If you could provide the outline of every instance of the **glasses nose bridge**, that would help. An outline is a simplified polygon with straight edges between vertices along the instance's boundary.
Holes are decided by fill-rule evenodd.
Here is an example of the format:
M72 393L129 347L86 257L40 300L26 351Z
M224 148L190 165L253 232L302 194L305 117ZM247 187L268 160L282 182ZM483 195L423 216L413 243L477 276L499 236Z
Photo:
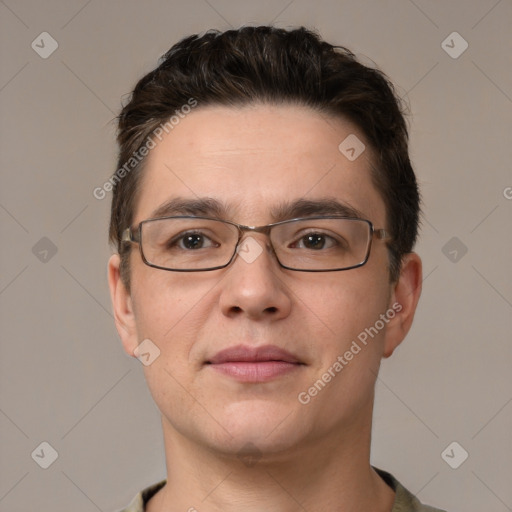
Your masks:
M266 244L268 248L270 248L272 252L275 252L270 236L273 224L266 225L260 226L251 226L236 224L239 232L239 236L235 250L236 250L244 238L245 233L262 233L267 235L268 239Z
M250 226L238 224L237 225L238 228L241 233L247 232L268 233L269 233L271 228L273 225L272 224L260 226Z

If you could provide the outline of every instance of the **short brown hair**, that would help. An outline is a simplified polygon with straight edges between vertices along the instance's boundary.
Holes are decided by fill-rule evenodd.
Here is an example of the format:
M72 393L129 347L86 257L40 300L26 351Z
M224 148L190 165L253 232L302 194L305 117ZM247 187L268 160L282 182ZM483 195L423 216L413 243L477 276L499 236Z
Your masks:
M308 106L322 113L347 119L361 130L373 150L372 178L385 203L388 226L394 239L388 244L390 280L395 281L399 275L402 257L413 249L417 236L420 208L420 198L416 178L408 155L408 132L404 117L404 106L384 72L361 64L348 49L323 42L318 35L303 27L287 31L266 25L222 32L211 30L202 35L192 35L175 44L160 60L158 67L140 79L119 116L117 141L119 146L118 170L124 166L161 125L192 98L201 106L212 105L239 106L258 103L277 104L287 103ZM122 231L132 224L139 182L145 159L141 159L133 169L114 181L109 234L110 242L116 246L121 258L121 277L129 289L129 247L122 242Z

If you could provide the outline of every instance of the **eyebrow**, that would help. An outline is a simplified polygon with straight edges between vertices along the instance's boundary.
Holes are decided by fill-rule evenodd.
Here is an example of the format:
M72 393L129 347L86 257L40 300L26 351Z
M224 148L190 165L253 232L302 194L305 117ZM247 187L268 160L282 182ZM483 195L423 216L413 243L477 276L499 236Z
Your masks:
M333 198L323 198L312 200L301 198L294 201L281 203L271 208L270 213L273 223L300 217L309 217L319 215L336 215L364 219L364 215L357 209L348 204ZM191 199L180 197L169 200L157 207L151 214L149 218L157 218L182 215L214 217L228 221L233 208L218 200L208 197Z

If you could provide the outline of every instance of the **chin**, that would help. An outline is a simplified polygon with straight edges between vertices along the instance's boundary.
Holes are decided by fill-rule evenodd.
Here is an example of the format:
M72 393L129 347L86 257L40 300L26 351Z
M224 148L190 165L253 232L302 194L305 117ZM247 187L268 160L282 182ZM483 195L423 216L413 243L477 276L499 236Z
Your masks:
M210 449L219 454L220 456L230 460L239 460L247 466L251 466L258 462L274 463L279 461L286 452L293 451L300 442L300 439L294 439L290 435L280 436L271 435L266 437L260 435L256 435L252 432L241 432L231 439L224 439L220 442L210 444Z
M263 452L274 453L284 450L300 442L301 429L297 428L297 422L292 411L279 404L261 400L253 401L237 402L226 407L223 414L217 419L233 437L228 436L225 431L219 427L222 439L221 444L231 452L237 453L245 449L251 450L251 446Z

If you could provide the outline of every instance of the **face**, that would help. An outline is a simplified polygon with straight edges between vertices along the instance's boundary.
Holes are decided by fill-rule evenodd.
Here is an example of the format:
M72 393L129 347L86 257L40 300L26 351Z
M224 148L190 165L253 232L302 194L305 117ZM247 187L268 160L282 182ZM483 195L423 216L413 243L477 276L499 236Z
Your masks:
M109 274L117 326L126 351L132 356L137 345L147 338L160 349L160 356L144 369L147 383L169 433L177 433L198 444L223 453L236 454L251 442L264 453L275 454L315 445L321 439L336 439L369 427L376 374L382 357L390 355L408 330L419 292L420 267L413 254L399 283L389 282L387 249L384 242L374 238L368 263L361 267L341 272L297 272L281 268L269 247L269 239L265 233L248 233L243 236L262 250L254 260L238 255L227 268L205 272L172 272L145 266L134 243L131 255L131 289L128 295L118 276L119 256L111 257ZM337 147L351 133L364 142L364 136L354 125L339 119L327 118L309 109L296 106L255 106L238 109L223 107L199 108L187 116L149 153L138 197L133 225L152 217L159 207L173 198L192 200L211 198L223 205L222 218L245 225L258 226L281 220L271 216L277 207L303 200L318 202L332 199L357 211L377 228L387 228L385 206L370 177L370 148L351 162ZM228 363L217 353L238 346L231 360L240 360L264 345L287 352L291 361L278 363L248 362Z

